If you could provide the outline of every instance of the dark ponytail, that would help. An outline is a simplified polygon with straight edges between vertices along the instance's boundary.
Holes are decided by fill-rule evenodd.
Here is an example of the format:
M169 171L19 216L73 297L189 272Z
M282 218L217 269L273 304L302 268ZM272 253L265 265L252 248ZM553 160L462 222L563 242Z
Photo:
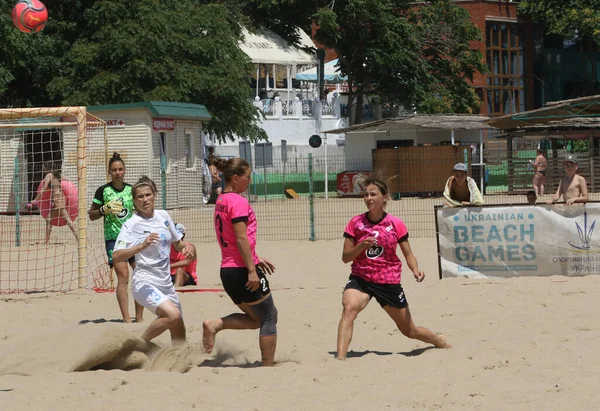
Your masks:
M110 170L110 168L114 162L120 162L125 166L124 162L119 154L120 153L114 152L108 163L108 167Z

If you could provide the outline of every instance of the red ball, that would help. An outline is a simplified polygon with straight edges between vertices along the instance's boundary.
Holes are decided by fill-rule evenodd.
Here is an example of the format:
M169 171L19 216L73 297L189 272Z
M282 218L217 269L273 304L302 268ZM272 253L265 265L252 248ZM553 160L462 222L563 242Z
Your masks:
M21 31L26 33L37 32L41 31L44 28L48 18L48 13L45 5L38 0L20 0L14 7L12 13L13 24Z

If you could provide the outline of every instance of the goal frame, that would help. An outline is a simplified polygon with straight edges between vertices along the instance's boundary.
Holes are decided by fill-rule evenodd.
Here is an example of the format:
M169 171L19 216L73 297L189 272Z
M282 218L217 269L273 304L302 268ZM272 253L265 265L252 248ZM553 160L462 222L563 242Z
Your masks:
M88 125L102 126L104 133L104 139L105 157L108 157L107 142L106 122L87 112L86 106L67 106L63 107L8 108L0 109L0 120L16 120L25 118L34 120L26 124L27 128L70 127L77 127L77 175L78 197L78 263L77 268L78 288L86 288L87 246L87 158L86 154L87 144L87 136L86 132ZM36 122L34 119L40 117L58 117L65 118L70 121L53 122ZM25 125L21 123L0 123L0 129L21 128Z

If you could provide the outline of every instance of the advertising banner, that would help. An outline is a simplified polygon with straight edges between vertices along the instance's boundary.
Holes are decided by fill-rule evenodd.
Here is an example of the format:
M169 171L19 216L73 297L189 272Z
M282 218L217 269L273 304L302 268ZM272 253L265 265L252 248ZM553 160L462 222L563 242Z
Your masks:
M358 196L362 194L362 189L360 185L360 181L368 176L369 172L359 171L345 171L337 174L337 191L340 196Z
M596 223L600 218L600 203L589 203L585 205L524 205L451 208L436 208L436 217L437 237L439 253L440 277L461 277L482 278L493 277L575 275L600 274L600 227L596 228Z

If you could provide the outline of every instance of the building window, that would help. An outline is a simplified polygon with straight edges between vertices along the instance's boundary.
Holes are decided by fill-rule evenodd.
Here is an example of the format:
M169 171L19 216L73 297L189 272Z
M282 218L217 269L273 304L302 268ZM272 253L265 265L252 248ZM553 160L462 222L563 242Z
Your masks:
M165 132L159 132L160 157L161 171L169 172L169 158L168 154L167 133Z
M486 89L487 111L489 116L496 116L525 111L524 75L523 44L522 26L516 23L498 22L486 22L486 62L489 71L487 75Z
M193 134L191 130L184 130L185 142L185 150L186 164L186 168L191 169L195 168L195 154L194 145Z

